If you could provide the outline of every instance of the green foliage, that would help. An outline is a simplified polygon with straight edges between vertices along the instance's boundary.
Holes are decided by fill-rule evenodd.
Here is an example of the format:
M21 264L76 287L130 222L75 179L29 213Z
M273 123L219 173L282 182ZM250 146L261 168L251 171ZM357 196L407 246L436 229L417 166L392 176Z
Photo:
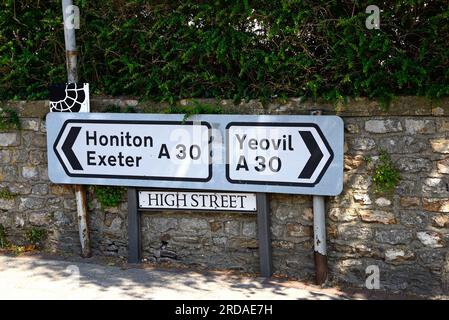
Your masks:
M122 113L120 106L116 105L107 105L103 110L104 113ZM134 107L130 106L126 106L123 112L126 113L136 113L136 111Z
M108 207L117 207L121 202L126 191L126 188L122 187L110 186L93 186L94 193L96 198L100 204L103 208Z
M0 248L6 248L8 245L7 236L5 227L1 224L0 225Z
M0 110L0 130L6 130L15 129L20 130L21 126L21 123L18 115L16 111L12 109L6 108L2 109L1 107Z
M8 199L6 200L13 199L15 196L15 194L11 193L9 189L6 187L2 188L0 188L0 199Z
M202 114L219 114L224 113L220 107L202 103L193 99L192 104L183 106L181 105L173 105L166 109L163 113L176 114L184 114L184 121L193 115Z
M41 246L43 241L46 239L47 235L47 230L34 227L28 230L27 229L25 236L28 243L32 245L37 247Z
M94 94L139 96L171 103L182 98L210 97L240 99L260 98L264 100L291 96L320 97L334 101L343 101L346 96L359 96L378 97L387 103L395 95L426 95L432 97L449 95L449 8L446 1L423 1L419 0L379 1L375 3L381 9L379 30L368 30L365 26L366 15L365 10L371 1L302 0L206 1L187 0L181 1L114 0L94 1L79 0L74 2L81 10L81 25L77 33L80 56L79 80L90 82ZM60 1L5 0L0 2L0 99L31 99L46 98L48 83L64 82L66 75Z
M398 184L401 178L399 170L395 166L390 157L389 154L382 150L380 153L378 161L374 169L373 177L373 181L375 188L375 192L380 193L385 193L393 191Z

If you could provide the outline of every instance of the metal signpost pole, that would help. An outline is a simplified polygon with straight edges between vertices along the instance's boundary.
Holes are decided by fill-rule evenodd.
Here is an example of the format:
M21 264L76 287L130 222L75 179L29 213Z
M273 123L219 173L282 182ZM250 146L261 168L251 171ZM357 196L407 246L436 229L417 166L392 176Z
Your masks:
M73 27L67 27L71 24L68 20L71 16L73 17L67 9L73 6L72 0L62 0L62 4L64 27L64 31L66 55L67 79L69 83L76 83L78 80L77 65L77 54L76 47L75 28ZM74 185L77 208L77 216L81 246L81 252L83 257L91 257L90 238L87 219L87 205L85 188L81 185Z
M137 209L137 192L136 188L128 188L128 250L128 263L139 263L141 259L140 254L140 214Z
M259 250L260 272L262 277L271 277L272 273L272 265L271 244L270 213L268 201L266 193L257 193L257 224L258 232Z
M316 283L320 285L326 282L328 272L326 242L325 212L325 200L323 196L313 196L313 202L314 244L314 254L316 273Z
M313 196L313 219L314 241L314 254L316 277L316 283L319 285L323 284L327 280L328 272L327 256L326 237L325 210L325 200L324 196ZM311 112L312 115L321 115L322 113L320 110Z

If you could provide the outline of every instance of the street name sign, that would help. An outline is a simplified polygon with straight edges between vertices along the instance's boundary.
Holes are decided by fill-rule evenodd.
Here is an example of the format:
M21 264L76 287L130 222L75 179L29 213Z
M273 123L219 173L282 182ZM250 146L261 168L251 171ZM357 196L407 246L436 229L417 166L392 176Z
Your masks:
M326 195L338 195L343 189L343 153L344 143L342 118L335 116L195 115L184 122L183 115L83 113L48 113L47 118L48 170L50 180L55 183L112 185L172 189L191 189L238 192L257 192Z
M257 209L256 194L252 193L234 193L210 192L176 191L146 190L138 191L138 201L139 209L154 209L177 210L196 210L219 211L243 211L256 212Z

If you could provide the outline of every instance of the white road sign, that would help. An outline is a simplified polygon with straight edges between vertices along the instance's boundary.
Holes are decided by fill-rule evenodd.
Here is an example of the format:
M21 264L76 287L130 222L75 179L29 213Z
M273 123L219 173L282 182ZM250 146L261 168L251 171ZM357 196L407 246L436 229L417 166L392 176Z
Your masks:
M68 120L64 125L54 145L54 150L68 176L73 177L108 178L126 178L175 180L206 181L210 179L211 173L210 158L209 125L200 123L196 126L186 123L171 121L162 122L154 121L134 121L94 120L90 121L82 120Z
M224 193L202 192L168 191L150 190L138 191L138 201L139 209L192 210L223 211L248 211L255 212L257 207L256 198L256 194L252 193Z
M317 125L313 124L293 124L261 123L230 123L227 127L228 152L227 179L232 183L258 183L280 185L312 186L317 184L333 159L333 152Z
M66 113L48 113L47 118L48 170L50 180L55 183L111 185L165 189L189 189L239 192L256 192L325 195L338 195L343 189L343 159L344 139L342 119L336 116L197 115L183 121L184 115L148 114Z

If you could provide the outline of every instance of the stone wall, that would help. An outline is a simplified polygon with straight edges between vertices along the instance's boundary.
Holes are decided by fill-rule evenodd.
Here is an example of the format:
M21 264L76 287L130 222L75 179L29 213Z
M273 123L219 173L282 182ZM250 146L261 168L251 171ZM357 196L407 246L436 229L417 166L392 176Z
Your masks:
M436 104L417 97L404 97L394 101L388 112L382 112L377 102L359 98L346 105L333 106L322 102L302 102L298 99L264 105L257 101L234 105L229 101L219 102L225 112L252 114L309 114L311 110L320 109L326 114L339 114L345 121L345 187L342 195L327 198L327 227L330 280L363 288L367 276L365 272L367 265L379 266L381 289L433 295L441 294L443 287L447 288L449 264L447 259L449 236L449 101L443 100ZM20 113L22 124L22 131L0 132L0 187L7 187L16 196L12 199L0 199L0 224L5 225L10 242L23 243L25 231L35 227L48 229L48 237L45 246L47 250L75 253L79 252L74 195L71 187L51 184L47 178L45 124L43 120L48 108L45 101L7 103ZM255 215L237 213L153 212L144 214L142 225L144 259L152 263L169 262L215 268L225 268L251 272L258 272L258 250ZM314 276L312 228L313 220L311 196L269 194L271 211L273 259L275 273L311 280ZM127 199L117 208L102 209L89 191L91 237L95 255L127 256ZM393 193L380 195L375 193L372 186L372 171L381 150L387 151L401 173L401 181ZM134 99L92 99L93 111L102 111L107 105L134 106L138 111L149 112L160 111L164 104L138 104Z

